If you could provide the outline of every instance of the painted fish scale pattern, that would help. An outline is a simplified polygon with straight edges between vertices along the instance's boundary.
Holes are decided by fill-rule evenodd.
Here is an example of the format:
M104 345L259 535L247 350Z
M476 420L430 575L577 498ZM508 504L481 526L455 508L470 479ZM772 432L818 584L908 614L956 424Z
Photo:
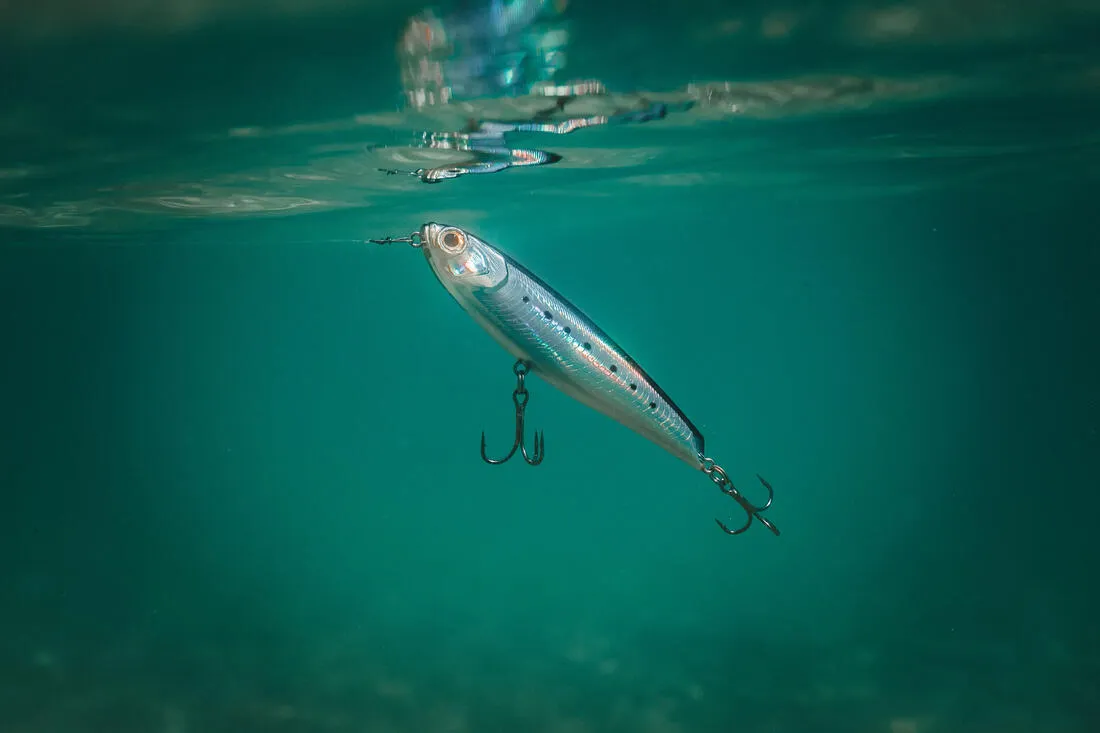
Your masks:
M581 313L517 262L508 258L508 278L497 287L480 293L478 298L487 317L496 323L506 336L525 350L535 373L560 390L644 436L690 464L696 465L703 450L703 438L681 412L629 356Z

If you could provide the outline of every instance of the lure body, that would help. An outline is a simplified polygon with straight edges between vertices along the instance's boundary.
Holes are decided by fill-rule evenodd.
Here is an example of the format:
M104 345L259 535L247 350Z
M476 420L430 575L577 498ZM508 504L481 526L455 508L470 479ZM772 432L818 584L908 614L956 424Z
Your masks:
M529 362L531 371L564 393L648 439L697 469L703 466L704 438L692 423L643 369L585 314L514 259L470 233L453 226L429 223L420 230L421 249L437 278L463 309L515 358Z

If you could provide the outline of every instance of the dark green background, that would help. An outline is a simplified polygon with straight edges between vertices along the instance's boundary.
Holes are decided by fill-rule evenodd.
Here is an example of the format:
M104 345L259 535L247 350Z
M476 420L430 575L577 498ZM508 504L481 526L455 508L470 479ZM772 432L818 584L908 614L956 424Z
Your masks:
M1047 89L1039 52L1057 46L1073 56L1072 33L1023 46L854 51L818 37L751 55L745 47L692 55L685 18L655 6L628 17L653 52L625 57L594 39L614 8L578 9L576 71L623 87L668 88L690 80L843 69L973 70L994 64L1019 90L839 115L583 131L550 147L673 150L635 168L545 167L412 189L399 205L287 217L222 220L147 218L121 232L6 228L0 232L0 623L0 731L632 731L902 731L1090 731L1100 718L1100 625L1097 621L1098 388L1095 92ZM9 47L6 97L52 125L6 133L5 166L64 162L65 141L92 135L125 153L183 146L171 164L194 178L254 159L307 158L291 139L206 157L189 135L240 125L322 120L395 103L392 40L408 8L326 22L219 28L171 39L114 38ZM757 471L777 489L771 517L784 533L723 537L711 520L736 508L703 478L638 437L532 379L529 421L547 434L545 464L486 467L476 455L482 428L494 451L510 436L511 360L449 300L415 251L354 245L355 238L402 233L441 216L508 250L587 311L649 371L703 430L710 450L751 497ZM76 169L55 178L0 181L5 196L63 200L102 172ZM914 156L861 156L873 139L913 141ZM145 123L107 122L97 109L141 103ZM776 165L791 183L753 185ZM132 173L145 178L158 158L144 155Z

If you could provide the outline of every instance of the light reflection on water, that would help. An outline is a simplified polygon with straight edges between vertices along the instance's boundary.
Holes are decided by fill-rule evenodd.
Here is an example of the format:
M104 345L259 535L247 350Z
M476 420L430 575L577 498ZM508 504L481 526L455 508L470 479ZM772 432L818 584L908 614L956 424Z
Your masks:
M387 40L390 62L377 72L400 84L400 109L364 104L360 113L337 117L290 115L290 124L238 124L213 130L158 129L159 119L136 106L98 103L80 111L91 116L85 128L53 127L28 104L0 110L0 137L8 151L0 160L0 227L109 231L135 228L179 218L222 219L360 209L394 209L418 198L417 188L434 183L448 191L434 203L462 208L457 196L471 194L486 175L503 176L520 191L551 190L553 195L606 195L612 183L625 189L697 186L753 187L802 197L894 195L930 186L974 185L1042 163L1095 158L1097 136L1088 131L1042 137L1026 127L1005 131L1006 116L988 115L988 130L967 130L950 106L982 99L1004 102L1029 93L1062 93L1067 99L1096 98L1096 67L1055 56L967 67L952 73L873 74L864 72L792 73L752 79L687 80L673 88L616 89L595 78L572 78L569 63L575 51L570 2L521 0L463 4L448 13L425 9L412 13L395 39ZM756 27L733 15L713 24L703 44L739 44L756 30L765 38L788 38L807 25L810 15L771 13ZM929 32L926 15L888 14L850 28L875 28L897 41ZM616 41L635 37L639 29L626 23L606 40L614 65ZM968 169L916 167L914 160L968 160ZM792 132L791 122L805 123L804 134ZM881 123L871 128L860 122L877 116Z
M271 127L251 126L191 136L169 145L145 145L126 139L65 139L69 154L48 162L27 161L0 169L0 224L13 227L140 228L148 217L229 217L288 214L395 205L427 180L455 186L458 179L486 174L512 176L514 185L540 187L544 170L559 170L556 186L572 171L605 171L629 184L682 186L686 183L768 186L821 179L847 163L930 157L982 157L1094 148L1095 138L1008 143L982 136L960 139L955 131L883 134L854 138L843 121L859 113L945 103L970 87L965 79L942 77L901 79L857 77L845 75L760 82L692 84L670 92L623 94L608 92L566 98L534 93L518 97L456 102L438 108L362 114L347 118ZM811 120L838 131L832 141L777 142L761 124L782 119ZM757 163L744 165L747 155Z

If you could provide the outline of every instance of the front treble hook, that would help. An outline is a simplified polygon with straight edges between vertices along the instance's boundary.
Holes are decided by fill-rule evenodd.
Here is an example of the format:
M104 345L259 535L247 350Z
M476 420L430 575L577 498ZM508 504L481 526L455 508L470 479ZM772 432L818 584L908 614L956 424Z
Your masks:
M500 459L490 459L486 453L486 442L484 430L481 437L481 456L484 461L494 465L501 464L509 460L519 448L525 461L531 465L537 465L542 462L545 454L544 435L538 431L535 432L533 453L529 455L525 446L525 410L529 395L525 386L525 377L529 370L529 364L520 358L513 366L513 371L517 379L517 385L513 393L513 400L515 407L515 434L513 446L507 455Z
M777 537L780 533L773 523L762 515L772 504L774 497L774 491L770 483L757 473L757 477L768 493L768 501L762 506L755 506L733 485L727 474L712 458L702 458L702 469L718 487L722 492L736 501L746 513L747 517L745 524L738 529L732 530L720 520L714 519L719 527L729 535L738 535L748 530L754 518L758 520Z

